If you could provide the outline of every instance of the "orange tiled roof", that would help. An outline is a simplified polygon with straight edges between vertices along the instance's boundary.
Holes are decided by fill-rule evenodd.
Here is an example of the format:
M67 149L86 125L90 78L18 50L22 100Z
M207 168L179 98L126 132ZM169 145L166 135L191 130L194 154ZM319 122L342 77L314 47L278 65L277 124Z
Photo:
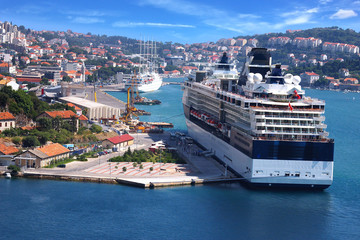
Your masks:
M20 128L23 130L31 130L37 128L34 126L25 126Z
M76 111L80 110L82 109L72 103L67 103L68 106L73 107L74 107Z
M4 154L5 155L9 155L19 152L19 148L18 150L16 147L11 146L7 146L4 144L0 143L0 152Z
M58 143L54 143L52 144L47 145L37 148L35 148L43 153L44 153L50 157L62 154L69 152L71 151L60 144Z
M86 116L82 115L79 117L79 120L83 121L87 121L88 119Z
M0 63L0 67L9 67L9 64L7 63Z
M0 120L10 120L14 119L15 121L15 118L11 113L7 112L0 112Z
M315 76L319 76L319 75L313 72L305 72L305 74Z
M50 117L55 118L58 116L62 118L63 119L69 119L74 116L77 117L77 116L73 111L69 110L65 110L66 111L46 111L44 112L50 116Z

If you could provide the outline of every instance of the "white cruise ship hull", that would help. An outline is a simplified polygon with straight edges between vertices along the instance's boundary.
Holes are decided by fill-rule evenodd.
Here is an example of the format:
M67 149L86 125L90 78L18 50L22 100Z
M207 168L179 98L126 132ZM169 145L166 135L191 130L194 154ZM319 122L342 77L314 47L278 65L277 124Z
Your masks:
M333 168L333 162L329 161L288 160L275 159L277 160L265 159L255 159L251 158L229 144L187 119L186 122L188 128L188 132L191 137L206 149L211 151L217 158L231 169L238 175L244 178L244 180L253 186L280 187L291 187L314 188L318 188L322 189L326 188L332 184Z
M138 88L137 86L139 92L150 92L158 90L161 86L162 84L162 80L159 80L155 81L151 82L153 83L148 84L144 84L138 85Z
M151 74L147 76L152 76L151 79L153 80L149 81L146 81L146 79L140 82L135 83L134 85L137 91L141 93L150 92L158 90L162 85L162 77L161 77L157 74ZM132 86L131 80L128 80L125 84L125 89Z

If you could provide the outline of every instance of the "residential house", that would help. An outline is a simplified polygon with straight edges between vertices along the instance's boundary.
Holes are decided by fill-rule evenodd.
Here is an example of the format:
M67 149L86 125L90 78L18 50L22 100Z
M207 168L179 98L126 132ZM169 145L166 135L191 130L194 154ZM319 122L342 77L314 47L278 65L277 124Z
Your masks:
M43 118L56 119L54 118L59 117L64 121L68 122L71 124L73 124L74 119L75 121L76 130L78 130L79 124L79 116L72 111L70 110L65 110L63 111L46 111L40 114L36 119Z
M76 104L70 103L66 103L66 105L70 107L74 107L75 110L77 115L79 116L82 115L82 109L75 105Z
M12 145L14 144L8 143L0 143L0 155L12 155L19 152L20 150L17 148Z
M343 82L345 83L343 84L358 84L358 79L354 78L345 78Z
M109 149L115 148L119 149L123 147L131 146L134 142L134 138L128 134L124 134L122 135L113 137L103 140L102 145L105 148Z
M13 165L15 164L14 159L14 154L18 153L20 150L15 147L14 148L14 144L7 142L3 142L5 143L0 143L0 166L6 166Z
M58 143L52 143L50 144L33 149L28 150L20 154L15 157L15 164L20 167L34 168L38 168L47 166L51 164L51 162L57 162L70 157L70 150Z
M15 91L17 91L19 88L19 84L16 83L16 79L12 77L6 76L8 77L2 77L4 78L0 80L0 88L4 87L5 86L9 86Z
M300 74L301 80L301 85L304 86L310 86L315 82L318 80L319 80L320 76L317 74L313 72L307 72Z
M15 128L15 121L16 119L11 113L7 112L0 112L0 132L11 128Z
M84 115L80 115L79 118L79 123L81 127L88 127L89 123L89 122L88 118Z
M340 77L344 78L349 76L350 75L349 70L345 68L343 68L339 69L339 71Z
M330 81L329 85L329 89L338 89L339 87L339 83L337 81L333 80L334 81Z

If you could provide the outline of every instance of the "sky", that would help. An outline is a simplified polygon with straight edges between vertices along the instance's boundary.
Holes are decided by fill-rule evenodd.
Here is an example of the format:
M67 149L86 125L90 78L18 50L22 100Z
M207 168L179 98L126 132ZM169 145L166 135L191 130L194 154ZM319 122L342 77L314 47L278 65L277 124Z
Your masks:
M1 0L0 21L10 21L14 24L37 30L55 30L65 31L70 29L75 32L124 36L139 39L147 39L165 42L169 41L183 43L216 42L218 39L275 32L284 32L288 29L307 29L317 27L326 27L337 26L345 29L350 28L360 32L360 1L338 0L265 0L250 1L232 0L127 0L86 1L80 0L27 1L21 0L11 1Z

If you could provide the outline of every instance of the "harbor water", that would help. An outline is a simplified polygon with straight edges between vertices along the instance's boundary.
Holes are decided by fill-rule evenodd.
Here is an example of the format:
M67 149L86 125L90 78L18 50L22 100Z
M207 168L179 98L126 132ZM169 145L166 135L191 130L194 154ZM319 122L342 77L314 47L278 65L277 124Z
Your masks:
M0 229L0 239L360 239L360 173L359 149L360 141L360 122L358 117L360 110L360 94L313 90L307 90L307 95L326 100L326 122L331 137L335 139L335 153L334 184L327 189L320 192L283 190L250 190L239 184L221 184L168 188L147 190L119 185L114 185L14 178L10 179L0 178L0 204L1 208ZM182 93L180 85L166 85L156 92L143 94L146 98L159 99L163 104L156 106L141 106L141 109L152 112L152 116L142 116L142 120L172 122L177 130L186 131L181 102ZM112 93L111 94L123 100L124 93Z

